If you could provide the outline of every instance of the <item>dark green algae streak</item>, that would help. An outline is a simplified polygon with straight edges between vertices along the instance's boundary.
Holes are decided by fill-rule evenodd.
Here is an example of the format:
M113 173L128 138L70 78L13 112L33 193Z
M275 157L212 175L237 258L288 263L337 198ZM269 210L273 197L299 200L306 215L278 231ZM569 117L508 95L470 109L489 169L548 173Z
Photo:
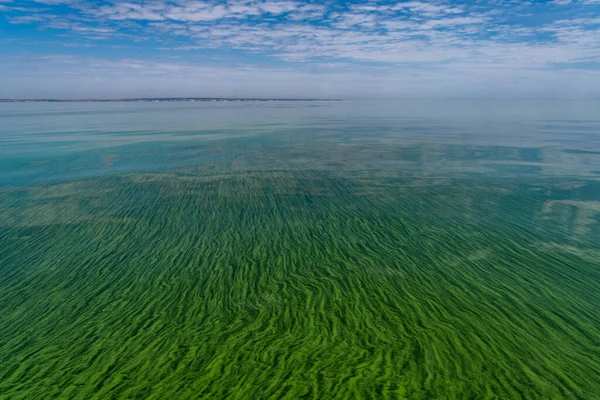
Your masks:
M427 146L358 143L341 147L342 139L322 137L318 144L293 137L238 140L199 145L162 145L142 151L130 147L102 152L94 161L107 168L100 174L0 188L0 399L498 399L599 399L600 393L600 188L593 154L586 155L587 175L545 150L558 165L543 165L539 150L503 147ZM39 174L57 167L82 172L91 155L36 163ZM121 166L146 156L160 165L135 172ZM540 174L541 167L554 173Z

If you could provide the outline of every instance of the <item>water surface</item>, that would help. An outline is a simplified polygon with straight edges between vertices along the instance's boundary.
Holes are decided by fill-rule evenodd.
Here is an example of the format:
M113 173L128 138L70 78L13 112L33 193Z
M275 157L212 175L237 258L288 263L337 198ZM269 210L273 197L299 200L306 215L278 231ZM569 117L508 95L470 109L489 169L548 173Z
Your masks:
M112 103L0 104L0 310L0 399L208 398L541 399L596 399L600 397L600 210L600 104L591 102L437 102Z

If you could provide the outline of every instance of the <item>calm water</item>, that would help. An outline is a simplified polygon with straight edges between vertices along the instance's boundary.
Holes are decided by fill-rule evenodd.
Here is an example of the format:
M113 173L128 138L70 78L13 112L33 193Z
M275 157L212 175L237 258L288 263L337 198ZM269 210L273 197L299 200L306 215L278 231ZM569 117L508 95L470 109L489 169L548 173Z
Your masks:
M600 399L600 118L598 102L276 102L272 103L128 103L0 104L0 399L208 398L487 399Z

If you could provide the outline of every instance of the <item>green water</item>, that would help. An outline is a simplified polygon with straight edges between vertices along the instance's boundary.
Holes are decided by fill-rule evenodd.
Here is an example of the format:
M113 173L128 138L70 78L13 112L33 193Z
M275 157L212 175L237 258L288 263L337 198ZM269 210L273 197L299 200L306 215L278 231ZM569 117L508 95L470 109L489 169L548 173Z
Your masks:
M349 103L248 104L20 104L0 107L0 399L225 399L600 399L600 120L595 114L598 104L483 104Z

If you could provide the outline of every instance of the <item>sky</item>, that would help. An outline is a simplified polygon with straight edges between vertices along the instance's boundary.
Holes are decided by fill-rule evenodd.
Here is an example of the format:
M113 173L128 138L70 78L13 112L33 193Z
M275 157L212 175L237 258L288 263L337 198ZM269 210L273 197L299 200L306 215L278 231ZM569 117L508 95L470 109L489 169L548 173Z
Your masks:
M353 1L235 0L213 1L153 0L0 0L0 98L222 97L331 98L354 99L486 98L497 99L600 99L600 0L515 1L511 0L467 1Z

